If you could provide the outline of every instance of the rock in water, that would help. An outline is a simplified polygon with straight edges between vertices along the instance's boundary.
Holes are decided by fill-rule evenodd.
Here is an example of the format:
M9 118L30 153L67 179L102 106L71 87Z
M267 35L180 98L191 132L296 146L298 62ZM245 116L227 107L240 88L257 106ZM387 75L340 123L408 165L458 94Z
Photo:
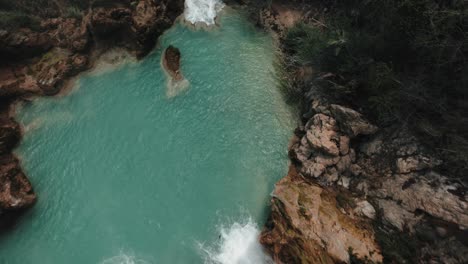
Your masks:
M164 52L162 58L162 65L164 70L166 71L170 78L168 82L167 93L167 97L173 97L177 95L188 88L188 82L183 76L180 69L181 63L180 65L181 55L180 50L174 46L170 45Z
M163 57L163 65L165 69L172 78L173 80L178 81L182 80L184 78L183 77L180 71L180 64L181 54L179 49L171 45L165 50Z

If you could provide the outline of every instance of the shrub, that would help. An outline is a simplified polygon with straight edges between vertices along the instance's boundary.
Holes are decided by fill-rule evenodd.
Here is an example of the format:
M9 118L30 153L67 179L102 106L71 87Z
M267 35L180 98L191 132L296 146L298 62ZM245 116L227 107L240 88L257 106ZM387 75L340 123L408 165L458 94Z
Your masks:
M289 73L292 63L297 67L311 63L317 73L314 81L303 86L308 87L317 87L338 100L364 110L373 121L384 127L398 123L410 126L427 143L441 152L446 160L457 161L458 165L450 169L456 175L466 174L468 161L468 105L466 101L468 93L468 64L465 60L468 56L468 10L464 1L458 0L449 1L429 0L376 0L372 1L350 0L335 0L326 2L330 10L325 26L319 28L300 23L289 31L284 38L285 49L292 59L288 63Z
M34 30L38 30L39 28L39 21L34 17L32 17L23 13L14 11L0 11L0 29L15 29L19 28L26 27L30 28Z

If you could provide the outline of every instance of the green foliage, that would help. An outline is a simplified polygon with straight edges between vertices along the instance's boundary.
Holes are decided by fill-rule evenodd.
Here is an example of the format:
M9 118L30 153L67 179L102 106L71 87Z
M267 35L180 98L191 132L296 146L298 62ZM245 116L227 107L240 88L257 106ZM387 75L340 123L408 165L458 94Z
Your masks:
M38 30L39 22L35 17L32 17L23 13L14 11L0 11L0 29L15 29L19 28L26 27L30 28L34 30Z
M458 165L451 169L454 174L466 174L468 161L468 104L466 100L468 93L468 16L467 4L460 0L447 1L429 0L325 0L330 10L325 26L317 27L301 24L289 30L285 37L285 49L291 56L295 68L304 65L313 65L316 75L315 80L305 86L310 88L319 86L324 92L344 102L364 109L374 122L381 126L386 126L398 123L411 126L424 140L435 148L440 149L447 160L457 160Z
M418 256L418 253L421 246L417 240L406 232L401 232L396 230L390 229L386 229L382 227L375 227L375 236L377 241L381 247L381 251L384 258L384 263L414 263L416 256Z
M71 7L67 7L65 14L66 17L76 18L78 19L82 18L83 14L83 12L79 7L73 6L69 6Z
M83 10L89 7L89 6L92 1L90 0L68 0L68 5L79 10Z

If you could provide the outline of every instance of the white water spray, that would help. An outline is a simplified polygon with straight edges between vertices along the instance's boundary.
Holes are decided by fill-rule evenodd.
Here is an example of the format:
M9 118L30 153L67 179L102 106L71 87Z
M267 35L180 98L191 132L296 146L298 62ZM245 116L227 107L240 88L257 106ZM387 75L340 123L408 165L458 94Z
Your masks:
M123 252L120 252L120 254L104 260L99 264L147 264L149 263L141 259L139 259L132 255L127 254Z
M201 248L206 255L205 264L272 264L273 262L270 257L265 254L261 245L258 240L259 238L260 232L256 224L250 219L245 224L235 223L231 226L227 228L225 227L221 227L220 232L220 237L218 243L213 247L206 248L201 244Z
M184 13L185 19L193 24L204 23L209 26L215 24L215 19L219 11L221 11L225 4L220 0L185 0L185 9Z

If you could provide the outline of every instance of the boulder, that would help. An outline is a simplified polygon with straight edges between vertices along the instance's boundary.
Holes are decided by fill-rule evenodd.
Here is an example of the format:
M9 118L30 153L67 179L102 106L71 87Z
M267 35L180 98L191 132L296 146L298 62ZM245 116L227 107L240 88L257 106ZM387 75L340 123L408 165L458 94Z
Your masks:
M170 45L164 52L162 60L163 60L163 66L166 71L171 77L174 81L180 81L184 79L184 78L180 70L180 66L181 54L178 48L174 47L175 46Z

